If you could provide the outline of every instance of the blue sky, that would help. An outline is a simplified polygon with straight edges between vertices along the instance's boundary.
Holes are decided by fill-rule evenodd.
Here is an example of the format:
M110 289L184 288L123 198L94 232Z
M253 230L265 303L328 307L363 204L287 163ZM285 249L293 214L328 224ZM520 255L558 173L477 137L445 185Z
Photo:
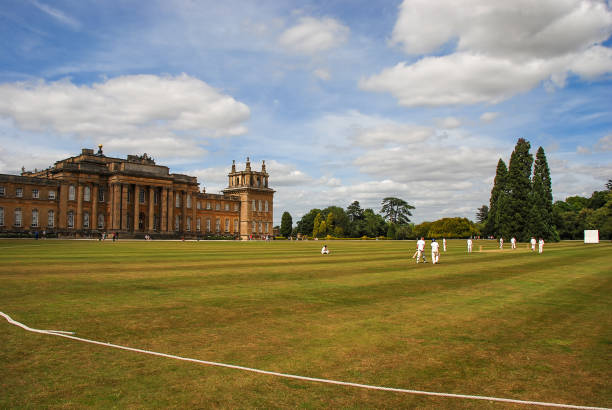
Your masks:
M65 157L102 143L107 156L147 153L174 172L195 175L209 193L224 189L232 159L242 167L247 156L258 166L265 159L275 197L275 222L279 224L282 211L290 211L295 222L312 207L346 206L355 200L378 211L383 197L398 196L415 206L413 221L433 220L446 216L464 216L474 220L476 208L487 203L498 158L508 159L518 137L529 139L533 153L543 145L551 168L555 200L600 190L612 174L612 9L609 1L549 0L500 2L465 0L459 9L452 0L223 1L88 1L4 0L0 6L0 173L18 173L20 169L44 168Z

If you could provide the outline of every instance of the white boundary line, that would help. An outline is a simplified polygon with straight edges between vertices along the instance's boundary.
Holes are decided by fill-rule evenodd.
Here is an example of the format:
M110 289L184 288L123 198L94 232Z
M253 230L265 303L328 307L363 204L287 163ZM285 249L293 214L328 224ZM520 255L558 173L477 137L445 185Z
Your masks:
M74 333L64 331L35 329L14 320L8 315L0 311L0 315L6 319L9 323L31 332L62 337L93 344L140 353L163 357L178 360L214 366L234 369L268 375L299 380L339 385L361 388L419 395L447 397L465 399L483 400L528 405L533 405L551 407L579 409L594 410L612 410L611 408L585 406L521 400L483 396L433 392L370 385L296 375L287 374L222 363L201 360L145 350L91 340L69 335Z

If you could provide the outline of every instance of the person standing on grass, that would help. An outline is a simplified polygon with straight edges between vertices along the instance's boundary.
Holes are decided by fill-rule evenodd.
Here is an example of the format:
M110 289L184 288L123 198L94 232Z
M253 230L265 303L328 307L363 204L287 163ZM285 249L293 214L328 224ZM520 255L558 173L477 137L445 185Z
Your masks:
M439 243L437 243L435 239L432 239L432 241L430 245L431 246L432 258L432 263L435 264L439 262Z
M416 263L418 264L421 257L422 257L423 261L423 263L427 263L424 252L425 246L425 242L424 237L421 237L417 242L417 254Z
M540 237L538 242L539 252L541 255L543 252L544 242L543 238Z
M513 237L511 239L511 249L516 249L516 239L517 238Z
M535 237L531 237L530 243L531 245L531 251L535 251L536 240Z
M504 242L503 237L500 237L499 242L500 251L501 250L503 250L503 246Z
M472 251L472 247L473 243L471 238L468 238L467 241L467 249L468 253L471 253Z
M446 252L446 240L447 239L443 238L443 251Z

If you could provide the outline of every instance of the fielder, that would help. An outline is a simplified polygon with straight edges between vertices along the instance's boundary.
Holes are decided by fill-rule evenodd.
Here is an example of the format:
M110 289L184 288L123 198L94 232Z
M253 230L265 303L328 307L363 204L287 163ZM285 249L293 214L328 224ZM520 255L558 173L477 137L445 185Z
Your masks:
M531 251L535 251L536 240L535 237L532 237L530 241L531 247Z
M543 252L544 242L543 238L540 237L539 242L538 240L539 253L542 254Z
M516 239L517 238L513 237L511 239L511 249L516 249Z
M501 250L503 250L503 246L504 242L503 237L500 237L499 242L500 251Z
M471 238L468 238L467 241L467 249L468 253L471 253L472 251L472 245L473 243Z
M439 243L437 243L435 239L432 239L431 246L432 263L435 264L439 262Z
M446 240L447 239L443 238L443 251L446 252Z

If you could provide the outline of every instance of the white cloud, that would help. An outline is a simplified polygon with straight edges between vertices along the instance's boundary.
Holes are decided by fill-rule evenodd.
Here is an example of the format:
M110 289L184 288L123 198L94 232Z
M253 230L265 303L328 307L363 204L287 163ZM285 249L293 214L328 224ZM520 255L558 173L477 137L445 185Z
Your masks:
M0 116L12 120L16 127L24 131L44 132L54 135L90 139L116 149L156 146L157 155L191 156L205 152L197 147L196 141L200 138L240 135L247 131L244 123L249 119L250 111L246 105L227 95L221 93L198 79L183 74L178 76L135 75L118 77L88 86L74 84L68 80L48 83L42 80L37 82L0 84Z
M487 123L491 122L497 118L499 116L499 112L484 112L480 117L480 121Z
M31 4L32 4L42 11L56 20L62 24L66 25L75 30L79 30L81 27L81 23L77 20L69 16L62 11L35 0L31 0Z
M577 145L576 152L579 154L590 154L591 152L591 151L588 147L584 147L579 145L578 147Z
M338 21L329 17L318 19L311 17L301 17L296 25L284 31L279 38L280 45L293 53L312 55L332 49L342 44L347 40L349 33L349 29Z
M459 7L451 0L433 2L424 0L404 0L391 39L392 44L401 46L408 54L428 54L444 48L456 41L456 46L452 53L440 56L426 56L413 63L402 62L360 82L360 87L368 91L389 92L404 106L433 106L484 103L497 103L533 88L544 82L547 88L564 87L568 70L590 80L612 71L612 50L599 44L612 34L612 13L605 3L593 0L544 0L535 5L529 0L520 0L502 3L483 0L468 0Z
M438 126L445 129L454 129L460 127L462 124L461 120L455 117L445 117L447 118L440 119L438 122Z
M593 148L597 151L603 152L612 151L612 134L609 134L599 139Z
M328 70L322 69L321 68L314 70L314 72L313 72L315 76L322 80L327 81L331 79L331 75Z

